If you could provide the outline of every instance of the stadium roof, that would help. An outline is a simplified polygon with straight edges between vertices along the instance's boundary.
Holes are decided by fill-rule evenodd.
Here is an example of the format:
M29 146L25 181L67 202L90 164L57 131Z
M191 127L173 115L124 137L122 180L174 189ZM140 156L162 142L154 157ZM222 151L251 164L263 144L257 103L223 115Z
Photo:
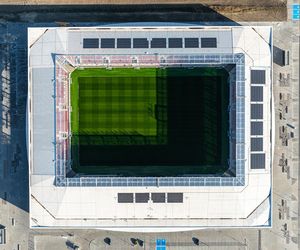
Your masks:
M31 227L91 227L135 231L183 230L205 227L228 226L269 226L271 210L271 189L272 139L269 130L274 131L272 127L272 98L271 87L272 64L271 57L272 31L271 27L252 27L236 26L232 27L176 26L142 26L114 27L102 26L96 27L28 28L28 53L29 61L28 78L29 82L28 117L29 128L28 136L30 179L30 207ZM243 120L238 120L244 127L238 132L244 134L244 141L236 152L237 156L243 155L243 171L244 181L241 185L219 186L214 184L197 186L129 186L125 187L65 186L56 186L57 162L55 148L55 128L57 124L55 109L55 61L59 58L71 58L76 55L85 56L97 55L109 58L115 56L129 56L154 55L160 64L173 55L181 57L206 56L236 55L243 54L244 60L244 69L237 72L244 85L243 93L238 93L244 100ZM209 64L215 63L209 60Z

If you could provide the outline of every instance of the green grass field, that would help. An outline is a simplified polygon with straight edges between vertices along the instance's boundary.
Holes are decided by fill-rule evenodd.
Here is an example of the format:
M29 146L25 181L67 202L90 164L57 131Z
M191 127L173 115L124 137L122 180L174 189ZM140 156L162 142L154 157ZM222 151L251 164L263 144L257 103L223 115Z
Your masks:
M127 68L114 69L110 70L99 68L76 69L71 75L71 127L72 135L71 146L73 163L72 167L75 172L86 174L130 176L170 176L224 173L228 166L227 162L229 149L228 138L228 111L229 95L228 74L225 69L205 67L192 69L182 68L143 68L139 69Z
M71 98L72 107L71 124L72 135L132 135L153 136L157 136L157 122L155 118L156 92L156 86L155 69L145 69L141 70L127 69L115 69L111 70L101 69L87 69L83 70L77 70L72 73Z

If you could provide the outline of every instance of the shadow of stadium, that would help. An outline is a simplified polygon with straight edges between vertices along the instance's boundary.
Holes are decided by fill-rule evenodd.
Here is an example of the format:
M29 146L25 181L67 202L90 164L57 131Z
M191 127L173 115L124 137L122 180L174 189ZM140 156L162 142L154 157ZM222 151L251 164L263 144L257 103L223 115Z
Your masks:
M29 210L28 187L28 170L26 144L26 123L25 123L27 88L27 81L23 81L17 82L17 76L18 72L16 55L17 51L15 43L2 43L0 46L0 70L1 74L0 81L0 108L1 118L0 122L1 128L0 137L1 141L0 156L0 197L2 200L2 204L10 203L28 212ZM17 95L18 83L24 85L18 89L26 92L23 94ZM20 79L27 79L27 70L22 73L23 77Z
M29 22L33 23L48 22L118 22L201 22L205 24L212 22L225 23L222 25L239 25L239 24L224 16L207 6L200 4L152 4L138 5L132 4L130 5L16 5L12 7L11 5L4 5L0 6L0 12L3 19L14 22Z
M119 24L131 22L161 22L161 25L170 25L170 22L178 22L207 25L240 25L208 7L200 4L175 4L173 5L76 5L70 5L66 6L58 5L0 5L0 13L2 24L0 25L1 37L7 32L9 35L16 36L16 40L10 41L4 41L2 38L1 44L8 44L22 49L22 53L20 53L15 61L13 72L15 78L11 85L14 95L13 99L10 100L13 106L8 107L2 106L2 98L0 107L1 115L3 110L9 108L8 112L11 116L11 120L2 117L0 122L12 127L11 133L1 132L1 145L6 145L7 151L1 155L0 168L0 197L5 202L11 203L25 211L29 211L29 193L27 153L26 144L26 125L25 114L26 110L27 88L27 28L37 26L77 26L88 26L98 24ZM2 91L3 78L0 79L1 96L6 95L6 91ZM1 62L0 67L1 72L6 66ZM0 59L3 60L3 54L0 53ZM19 90L18 95L16 94L17 89ZM19 149L22 153L18 155ZM15 52L18 53L18 49L16 48ZM0 52L4 49L1 47Z

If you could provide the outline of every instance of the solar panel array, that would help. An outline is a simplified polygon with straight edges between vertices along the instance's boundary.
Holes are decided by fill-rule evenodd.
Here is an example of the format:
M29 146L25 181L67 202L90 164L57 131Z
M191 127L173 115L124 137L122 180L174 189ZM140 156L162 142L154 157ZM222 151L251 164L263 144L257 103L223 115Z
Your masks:
M251 101L254 102L263 102L263 87L261 86L251 86Z
M146 203L148 202L150 198L150 194L148 193L136 193L135 196L135 202L138 203Z
M182 48L183 46L182 38L169 38L168 40L168 44L169 48Z
M182 203L183 201L183 193L168 193L167 196L167 202L170 203Z
M118 38L117 41L117 48L131 48L131 39L129 38Z
M154 204L155 203L165 203L166 199L166 194L164 193L151 193L151 198Z
M263 95L264 87L266 80L266 74L265 70L251 70L251 129L251 154L250 165L251 169L265 169L265 156L263 144L263 126L264 112Z
M266 76L265 74L265 70L251 70L251 84L265 84L265 80Z
M125 48L149 48L149 41L151 48L184 48L182 47L189 48L217 48L217 38L201 38L201 45L198 37L193 37L191 38L154 38L150 39L150 41L146 38L100 38L102 39L96 38L83 38L83 48L89 49L92 48L97 48L108 49L116 48L120 49Z
M99 48L99 39L95 38L84 38L83 41L83 48Z
M199 38L186 38L184 39L185 43L185 48L199 48Z
M263 122L257 121L252 121L251 124L251 136L254 136L259 135L263 136Z
M255 138L251 138L251 151L263 151L263 138L259 138L253 137Z
M149 48L149 40L148 42L147 38L133 38L133 48Z
M183 193L134 193L118 193L118 203L147 203L151 200L154 203L183 203Z
M115 48L115 39L111 38L102 38L101 41L101 48Z
M201 38L201 48L216 48L217 46L217 39L212 37L210 38Z
M263 104L258 104L254 103L256 104L251 104L251 119L263 119Z
M133 193L118 193L118 203L133 203L134 198Z
M166 38L153 38L151 41L151 48L165 48L167 47L166 42Z
M251 169L265 169L265 153L251 153Z

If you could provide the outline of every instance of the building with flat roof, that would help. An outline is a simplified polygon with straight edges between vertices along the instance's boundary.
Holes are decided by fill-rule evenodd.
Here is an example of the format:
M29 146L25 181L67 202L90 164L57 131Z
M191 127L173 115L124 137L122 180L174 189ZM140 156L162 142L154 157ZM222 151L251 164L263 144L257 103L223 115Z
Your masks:
M259 227L271 225L272 160L274 135L272 88L272 28L268 26L204 26L142 24L127 26L28 28L28 154L30 178L30 226L53 228L61 227L106 229L128 231L164 231L187 230L209 227Z

